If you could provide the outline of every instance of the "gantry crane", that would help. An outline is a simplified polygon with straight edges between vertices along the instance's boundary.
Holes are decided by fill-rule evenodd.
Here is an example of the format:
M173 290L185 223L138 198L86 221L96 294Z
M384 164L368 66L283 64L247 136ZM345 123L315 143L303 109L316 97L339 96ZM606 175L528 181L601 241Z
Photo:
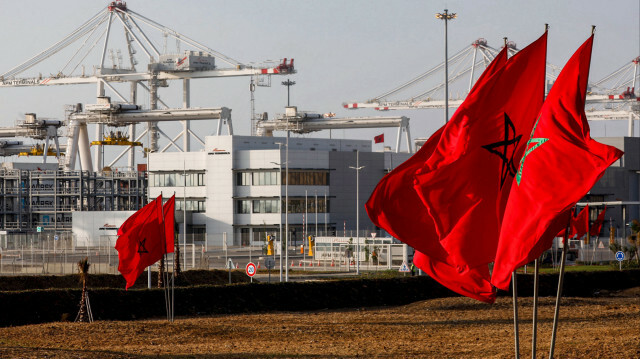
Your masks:
M392 116L335 118L333 113L322 114L303 111L298 111L294 105L286 108L285 114L272 120L265 118L257 122L257 135L271 137L274 131L288 131L301 134L330 129L378 128L391 127L398 127L395 152L400 152L401 136L404 132L407 144L407 151L411 154L412 148L409 124L409 118L402 116Z
M629 63L615 71L601 80L590 84L590 89L586 99L587 106L586 110L589 120L629 120L629 136L633 136L633 121L640 118L638 110L638 99L635 94L635 88L640 73L638 69L640 62L640 56ZM415 78L393 89L366 101L343 103L344 108L350 109L371 108L382 111L389 110L399 110L437 108L444 108L445 102L435 96L445 96L441 93L444 86L442 72L444 68L444 62ZM487 45L487 41L481 38L475 41L468 47L455 54L448 60L453 69L452 73L449 77L450 84L467 80L465 94L469 92L476 78L477 70L484 68L497 54L498 50ZM547 62L546 80L549 88L559 73L561 68ZM464 95L449 100L449 107L457 107L464 101ZM512 42L507 42L510 56L518 52L516 45ZM391 96L399 96L410 91L415 91L407 97L399 100L391 100ZM424 84L428 84L425 91ZM480 59L476 56L481 53Z
M48 119L40 119L33 113L26 113L24 121L19 122L15 127L0 127L0 137L22 137L31 138L37 140L45 140L44 144L37 144L33 146L24 146L22 141L0 141L1 147L0 156L20 155L25 156L43 156L43 162L46 163L48 156L54 156L60 159L65 146L61 146L58 139L58 129L64 125L63 121ZM49 146L49 140L54 140L55 148Z
M190 80L202 78L248 76L260 83L270 83L270 75L286 75L295 73L293 59L253 66L246 65L206 46L172 29L150 19L130 9L124 1L110 1L107 6L57 43L10 70L0 74L0 87L44 86L90 84L97 84L96 98L104 97L108 91L124 105L137 106L138 100L137 92L139 87L149 93L149 110L154 111L160 107L169 108L158 94L159 88L167 87L171 80L182 80L183 90L183 108L190 108ZM161 133L181 151L190 151L191 137L196 135L190 130L189 118L182 118L183 130L175 139L165 135L158 128L155 121L149 122L146 131L150 133L150 151L158 151L157 139ZM59 69L46 76L20 77L23 73L73 45L77 45L76 51ZM162 51L152 35L175 39L177 48L175 52ZM117 34L116 28L121 30L120 34L124 39L124 48L116 50L118 61L114 60L116 56L110 47ZM95 122L96 126L96 142L104 141L104 123ZM99 51L100 63L86 65L85 61L93 51ZM99 147L95 152L95 170L99 169L103 161L102 152ZM139 141L141 136L137 136L133 123L128 131L133 141ZM117 84L129 84L128 96L123 95ZM120 58L122 52L128 53L129 65L124 67ZM134 166L134 152L128 146L129 166ZM174 142L180 137L184 138L182 149ZM140 50L144 55L143 60L138 59L135 55ZM108 66L108 54L112 55L112 65ZM181 52L180 44L190 48ZM226 67L220 67L220 63L225 63ZM86 68L93 68L88 74Z
M391 110L437 108L444 108L444 100L439 100L433 97L444 90L444 83L440 80L444 66L444 62L393 89L366 101L343 103L343 107L348 109L371 108L382 111ZM486 39L480 37L469 46L453 55L449 60L449 65L452 69L449 78L449 83L460 83L466 79L466 92L470 91L476 78L481 72L496 56L499 50L489 46ZM516 54L517 50L515 42L506 42L510 54ZM457 107L463 102L461 98L449 100L449 107ZM406 96L399 100L393 100L393 96ZM426 84L427 89L423 88Z

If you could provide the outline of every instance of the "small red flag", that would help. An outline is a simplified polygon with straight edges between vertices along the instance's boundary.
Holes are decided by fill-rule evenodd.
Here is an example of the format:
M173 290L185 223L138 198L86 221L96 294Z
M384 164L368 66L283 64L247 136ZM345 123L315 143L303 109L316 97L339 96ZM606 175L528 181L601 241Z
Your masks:
M126 288L133 286L136 280L145 268L157 262L165 254L166 240L164 229L162 211L162 198L160 195L157 199L151 202L132 215L132 221L125 221L126 225L121 227L123 233L119 237L114 248L118 251L119 263L118 269L125 279L127 283Z
M575 221L572 221L571 226L571 232L572 236L577 235L578 240L583 236L589 232L589 207L587 204L580 212L576 217Z
M374 137L374 142L375 144L379 143L383 143L384 141L384 134L380 134L380 135Z
M604 208L602 211L601 211L596 220L593 224L590 229L590 236L599 236L600 233L602 228L606 211L606 204Z
M447 124L440 140L433 154L416 174L414 188L423 201L434 221L440 241L456 265L462 268L474 268L487 265L494 260L502 218L518 163L524 152L527 137L530 133L544 98L547 35L546 31L540 38L509 59L505 65L488 78L483 86L469 95Z
M590 130L584 109L593 40L592 35L576 52L562 70L547 97L528 141L525 154L521 160L504 215L491 281L499 289L508 289L512 272L517 268L536 259L551 246L553 237L566 225L566 215L579 199L583 197L602 176L607 168L622 156L622 152L616 148L599 143L590 137Z
M589 209L588 205L579 212L579 213L571 218L569 228L570 230L567 238L572 238L577 235L578 239L585 235L589 230ZM557 236L564 238L566 230L566 228L559 232Z

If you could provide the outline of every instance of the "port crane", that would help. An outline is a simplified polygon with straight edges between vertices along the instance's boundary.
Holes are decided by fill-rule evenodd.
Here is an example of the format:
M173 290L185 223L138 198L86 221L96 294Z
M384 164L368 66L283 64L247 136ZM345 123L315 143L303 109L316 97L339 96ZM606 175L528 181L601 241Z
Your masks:
M401 138L404 132L407 144L407 151L411 154L412 148L408 117L402 116L353 117L341 118L334 118L335 114L331 113L322 114L303 111L298 111L296 106L288 106L284 115L278 116L274 119L270 120L264 114L262 119L257 122L257 136L263 136L272 137L274 131L284 131L302 134L329 129L381 128L386 127L398 127L395 152L400 152Z
M639 100L635 93L636 84L640 75L638 68L640 61L639 56L597 82L590 83L589 92L586 98L586 112L589 120L595 121L606 120L629 120L629 136L633 136L634 130L634 120L640 119L638 104ZM441 81L444 63L440 63L426 72L410 80L391 90L365 101L343 103L343 107L349 109L371 108L379 111L439 108L444 108L446 101L438 99L444 96L442 92L445 84ZM449 63L453 70L449 77L450 84L458 84L458 88L466 95L473 85L479 70L483 70L496 55L499 50L488 45L486 39L480 38L464 49L453 55L449 59ZM561 69L553 64L547 63L547 90L552 85ZM449 107L458 107L463 101L465 97L458 95L455 99L450 96ZM508 51L511 56L519 51L514 42L507 42ZM400 99L391 99L395 96L400 96Z
M44 144L37 144L33 146L24 145L22 141L4 140L0 141L0 156L10 156L14 155L29 156L43 156L43 163L47 162L47 156L55 156L59 161L66 146L60 145L58 137L58 130L64 125L63 121L51 119L38 119L35 113L27 113L24 120L19 122L13 127L0 127L0 137L7 138L25 137L40 140L45 140ZM49 141L53 140L55 147L51 147Z
M158 94L160 88L167 87L171 81L182 81L182 108L190 108L190 83L191 79L249 76L259 84L270 84L270 76L295 74L294 59L284 59L280 62L267 62L257 65L246 65L191 38L144 16L128 7L125 1L110 1L108 5L61 40L48 48L0 75L0 87L46 86L92 84L97 86L96 97L101 98L108 94L125 106L138 106L138 89L146 91L149 96L149 108L144 110L139 106L137 111L154 111L160 109L170 109L173 114L178 109L171 109ZM151 151L159 151L158 139L161 134L181 151L190 151L192 137L201 142L190 128L190 118L184 118L180 120L184 129L175 137L170 137L158 129L157 121L148 121L146 129L142 135L136 136L135 124L131 124L128 131L133 142L138 141L149 132L149 147ZM58 65L58 69L49 75L24 76L24 73L48 61L56 55L68 52L72 47L72 55ZM96 127L95 140L98 144L94 154L95 171L103 167L102 146L104 141L105 123L93 121ZM165 41L169 38L176 39L176 51L170 52L159 45L158 38ZM128 153L130 167L134 166L135 158L131 145L118 158ZM114 51L111 47L119 34L125 46ZM99 64L87 63L89 55L98 55ZM122 64L122 53L127 53L129 62L128 67ZM175 142L182 136L182 148ZM135 57L140 50L142 57ZM180 50L181 45L189 49Z
M366 101L342 103L344 108L349 109L371 108L382 111L391 110L421 109L432 108L443 108L445 102L436 98L444 88L444 82L439 82L444 69L444 62L443 62L412 79L394 88ZM450 84L459 84L458 88L468 93L477 77L495 57L500 50L489 46L487 40L483 38L479 38L465 48L452 55L449 60L451 71L449 78ZM517 45L513 42L507 42L506 45L511 56L517 52ZM462 97L449 100L449 107L457 107L463 102ZM399 95L401 99L392 99Z

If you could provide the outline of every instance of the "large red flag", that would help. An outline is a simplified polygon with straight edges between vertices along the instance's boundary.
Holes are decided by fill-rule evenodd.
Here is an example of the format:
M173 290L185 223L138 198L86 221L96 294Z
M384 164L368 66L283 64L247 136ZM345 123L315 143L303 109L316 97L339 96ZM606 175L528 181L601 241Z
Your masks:
M423 201L433 219L441 242L455 264L462 269L489 265L494 259L502 217L518 162L524 152L526 136L530 133L544 98L547 32L514 56L485 82L484 86L468 96L465 101L446 125L440 141L433 154L415 176L415 189Z
M554 236L565 224L567 211L592 188L605 172L606 168L622 156L622 152L616 148L602 144L592 139L584 109L593 40L592 35L576 52L564 67L547 97L527 144L527 150L520 163L504 216L492 276L492 284L501 289L508 288L512 271L540 256L542 252L550 247Z
M163 206L164 222L164 226L166 241L166 249L165 253L173 253L175 248L174 249L175 235L175 193Z
M438 240L433 223L416 192L412 188L414 174L431 155L439 141L443 129L441 128L426 142L418 152L387 175L381 180L367 202L365 207L370 218L377 226L383 228L394 237L408 244L417 250L414 256L414 263L441 284L460 294L486 302L491 303L495 300L495 293L489 282L489 272L475 269L463 273L451 263L446 252ZM471 93L482 87L488 77L507 62L507 52L504 48L482 74L472 89Z
M596 220L590 228L590 236L599 236L600 233L602 228L606 211L606 204L604 208L602 211L601 211Z
M134 219L125 226L126 231L121 234L116 243L115 248L118 252L119 260L118 270L126 280L126 288L133 286L139 275L143 272L145 268L157 262L165 253L166 239L164 232L162 209L162 196L159 197L145 206L133 215Z

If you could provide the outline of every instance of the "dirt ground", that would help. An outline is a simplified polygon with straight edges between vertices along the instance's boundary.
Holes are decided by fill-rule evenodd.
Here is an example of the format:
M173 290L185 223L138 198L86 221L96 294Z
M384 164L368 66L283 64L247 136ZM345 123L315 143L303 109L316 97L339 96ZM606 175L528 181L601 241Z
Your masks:
M101 321L90 324L72 323L56 323L0 328L0 358L145 358L149 357L232 358L278 358L287 357L322 358L351 357L426 358L514 358L513 315L510 297L500 297L494 305L487 305L464 297L426 300L399 307L353 309L336 311L286 312L189 318L177 318L173 324L161 319L138 321ZM563 298L555 354L556 358L640 358L640 287L607 297L595 298ZM547 358L549 349L555 298L540 298L537 358ZM520 355L531 358L531 336L532 298L521 298L519 302L520 322Z

